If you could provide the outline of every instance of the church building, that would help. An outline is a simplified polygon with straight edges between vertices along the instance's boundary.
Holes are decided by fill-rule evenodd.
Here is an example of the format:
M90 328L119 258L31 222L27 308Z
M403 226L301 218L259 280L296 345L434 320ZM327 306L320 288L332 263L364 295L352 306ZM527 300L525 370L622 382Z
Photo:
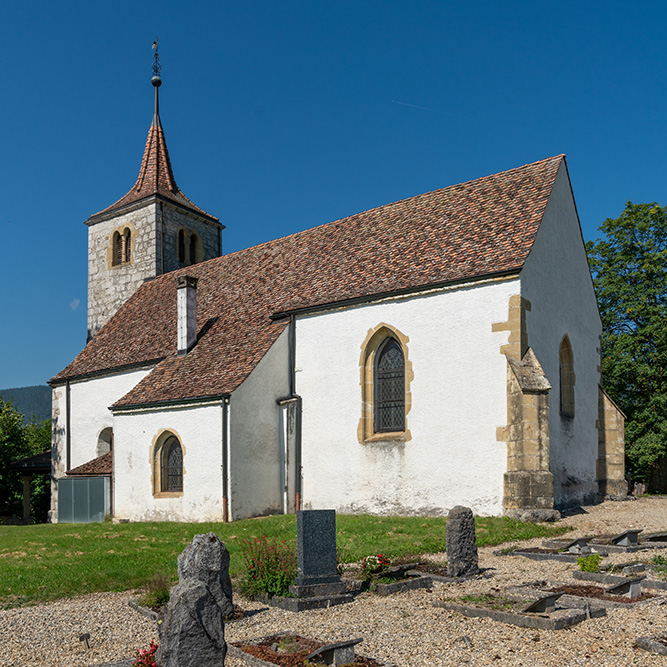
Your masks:
M176 185L159 114L156 72L154 114L136 183L124 197L88 219L88 344L50 383L53 391L52 520L224 521L311 508L332 508L341 513L439 515L462 503L482 515L505 515L532 520L553 520L561 509L625 493L623 415L600 388L600 319L565 158L561 155L400 201L224 256L219 220L192 203Z

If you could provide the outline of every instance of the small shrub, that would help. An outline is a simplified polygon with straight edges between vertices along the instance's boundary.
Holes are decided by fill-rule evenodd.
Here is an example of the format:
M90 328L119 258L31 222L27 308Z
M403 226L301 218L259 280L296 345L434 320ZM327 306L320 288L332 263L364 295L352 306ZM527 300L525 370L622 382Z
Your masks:
M576 562L579 566L580 571L589 572L600 572L600 562L601 558L599 554L590 554L592 555L585 556L578 558Z
M380 573L390 565L390 560L380 553L364 557L361 562L361 569L363 578L369 580L374 576Z
M149 608L156 612L159 608L168 603L170 594L171 583L168 577L164 575L156 575L148 580L145 586L145 593L139 598L138 603L142 606Z
M132 667L156 667L155 654L158 647L152 639L149 648L141 650L137 650L137 659L132 663Z
M262 594L285 596L289 594L289 587L293 582L296 576L297 560L294 549L287 542L274 540L264 536L259 538L241 540L240 544L246 571L245 575L240 584L241 593L249 599Z

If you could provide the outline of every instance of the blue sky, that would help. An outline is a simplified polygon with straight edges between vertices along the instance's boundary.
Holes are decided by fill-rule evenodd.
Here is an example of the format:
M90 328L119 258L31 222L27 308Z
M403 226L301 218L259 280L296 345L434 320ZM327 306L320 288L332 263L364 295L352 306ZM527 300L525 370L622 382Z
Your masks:
M594 238L603 219L620 215L626 201L665 203L666 91L665 41L666 2L457 2L372 0L201 2L23 2L3 3L0 37L2 98L0 130L0 224L4 262L0 335L0 389L43 383L67 365L84 346L86 333L87 218L125 194L135 181L152 114L151 43L159 35L162 69L161 114L177 183L189 199L224 222L223 250L229 252L420 193L565 153L585 238Z

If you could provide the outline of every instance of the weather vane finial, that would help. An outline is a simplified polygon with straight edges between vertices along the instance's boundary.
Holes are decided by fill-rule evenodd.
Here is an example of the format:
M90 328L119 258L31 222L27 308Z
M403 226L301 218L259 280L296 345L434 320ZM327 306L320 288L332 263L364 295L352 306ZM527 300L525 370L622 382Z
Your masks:
M160 75L161 71L161 66L159 61L158 44L158 38L157 36L152 45L152 49L154 50L154 56L152 69L153 73L152 82L155 87L159 87L161 84L161 79Z

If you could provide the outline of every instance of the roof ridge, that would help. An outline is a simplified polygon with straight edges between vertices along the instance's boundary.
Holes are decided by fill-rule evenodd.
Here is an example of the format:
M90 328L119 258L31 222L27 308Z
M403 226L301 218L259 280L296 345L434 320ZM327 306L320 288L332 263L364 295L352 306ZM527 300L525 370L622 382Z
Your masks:
M384 204L339 218L280 237L266 241L213 258L198 264L203 264L253 250L292 238L361 215L371 214L382 209L397 205L406 202L428 195L439 193L450 188L460 187L508 174L512 172L516 172L529 167L535 167L543 163L566 158L565 154L560 154L516 167L459 183L456 183L431 191L424 192Z

